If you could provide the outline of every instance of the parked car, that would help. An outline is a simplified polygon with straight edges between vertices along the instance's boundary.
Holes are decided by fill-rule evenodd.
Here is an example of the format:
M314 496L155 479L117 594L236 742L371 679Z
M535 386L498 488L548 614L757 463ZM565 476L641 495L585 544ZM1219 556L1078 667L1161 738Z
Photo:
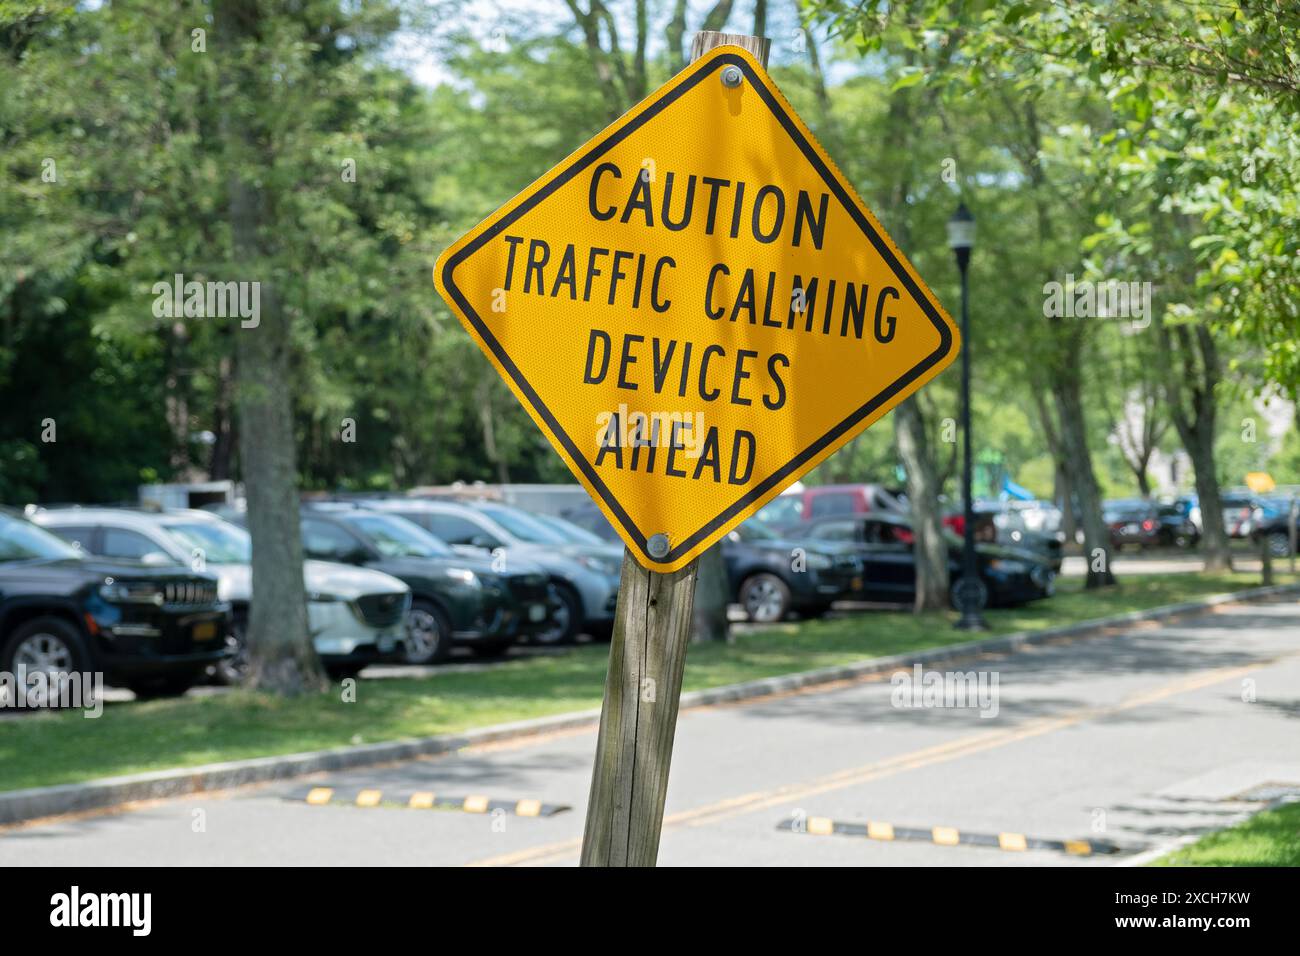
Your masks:
M486 556L495 554L507 568L522 560L540 565L549 577L554 607L547 626L532 635L535 642L546 644L567 643L584 631L598 638L608 638L612 630L623 550L621 545L573 542L522 510L496 503L406 498L385 498L366 502L368 507L411 520L463 554Z
M849 598L861 586L862 565L853 547L833 542L811 542L779 535L760 522L749 520L722 538L720 546L734 603L738 603L752 622L769 623L781 621L792 611L810 617L820 616L830 609L834 601Z
M1176 503L1157 505L1156 510L1156 517L1159 524L1159 543L1163 546L1172 546L1180 548L1195 548L1199 542L1201 534L1200 529L1190 516Z
M1225 529L1229 537L1240 539L1250 537L1252 532L1252 515L1257 503L1253 495L1227 492L1220 495L1221 511Z
M456 553L445 542L399 514L346 504L321 503L304 507L300 515L304 552L310 558L346 563L381 571L407 583L413 595L402 653L406 663L425 664L446 661L455 645L463 645L480 658L499 656L520 639L551 626L547 575L535 564L522 560L497 567L491 559Z
M778 496L756 515L759 524L764 524L779 532L819 518L850 514L862 514L875 511L901 511L906 509L899 495L878 484L854 483L806 487L801 491Z
M92 558L50 532L11 512L0 509L0 670L16 675L22 667L29 673L103 672L108 682L129 688L141 697L181 695L200 678L208 666L224 660L231 652L221 638L228 628L229 606L219 598L217 578L203 572Z
M214 670L220 683L238 684L246 677L248 659L245 639L252 593L251 542L246 530L202 510L149 511L76 507L38 511L32 519L89 554L139 560L153 565L193 566L196 561L217 576L221 598L232 605L232 624L225 638L234 653ZM368 663L393 658L405 636L405 617L410 606L410 588L399 580L384 573L308 559L304 564L308 619L314 647L327 673L336 679L355 675Z
M1102 517L1109 530L1111 546L1118 551L1126 546L1153 547L1161 543L1161 523L1154 503L1144 499L1119 499L1103 501Z
M1258 545L1262 538L1266 543L1272 557L1288 557L1291 553L1291 521L1290 516L1293 499L1288 496L1273 496L1267 499L1261 499L1252 518L1251 538ZM1300 525L1300 516L1296 520Z
M867 600L907 603L915 601L916 569L913 551L914 535L910 519L902 514L881 513L828 519L809 523L803 531L809 538L853 544L863 563L862 584L856 595ZM991 543L976 543L976 556L980 584L976 591L981 606L1014 606L1049 596L1054 593L1055 573L1047 560L1034 551ZM963 586L963 541L946 530L951 600L956 607L956 596Z
M612 544L622 547L622 541L617 532L594 502L587 501L564 509L560 513L560 517L572 524L581 528L607 544Z
M1037 553L1042 560L1046 561L1055 573L1059 573L1063 560L1064 534L1058 530L1049 532L1031 529L1025 520L1025 514L1032 513L995 502L977 502L975 513L975 537L977 542L1002 545L1015 548L1023 548ZM965 518L963 510L947 513L942 519L944 526L960 538L964 534Z
M607 545L611 543L597 534L565 518L536 512L528 512L530 516L571 543L587 545Z

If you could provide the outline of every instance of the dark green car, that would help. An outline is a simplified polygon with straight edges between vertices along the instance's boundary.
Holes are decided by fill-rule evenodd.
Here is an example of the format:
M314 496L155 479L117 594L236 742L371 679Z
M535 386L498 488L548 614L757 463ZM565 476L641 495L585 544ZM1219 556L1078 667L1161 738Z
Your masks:
M413 591L402 660L416 665L446 661L454 645L466 645L477 657L501 656L514 642L545 627L552 612L547 576L541 568L514 558L507 568L488 558L469 557L456 553L436 537L404 518L347 505L323 503L303 508L300 516L304 553L307 558L352 564L381 571L403 580Z

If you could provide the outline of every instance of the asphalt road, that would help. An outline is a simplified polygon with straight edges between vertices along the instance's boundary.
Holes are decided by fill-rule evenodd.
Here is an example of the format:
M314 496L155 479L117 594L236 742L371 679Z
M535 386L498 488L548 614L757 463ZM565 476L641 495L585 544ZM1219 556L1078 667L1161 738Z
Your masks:
M1231 822L1264 805L1251 790L1265 784L1300 785L1300 602L1290 601L1233 606L1168 625L1153 625L953 666L998 676L997 715L982 718L978 709L893 706L888 680L861 682L745 704L691 709L679 721L660 864L935 865L1110 865L1133 862L1199 833ZM0 866L23 864L340 864L575 864L577 860L596 734L583 730L370 770L149 804L122 812L35 824L0 831ZM1118 855L1095 856L791 833L776 827L791 817L918 828L951 827L967 833L1018 833L1050 840L1103 840L1124 847ZM416 791L569 804L573 810L548 817L343 805L312 806L289 798L313 784L405 794Z

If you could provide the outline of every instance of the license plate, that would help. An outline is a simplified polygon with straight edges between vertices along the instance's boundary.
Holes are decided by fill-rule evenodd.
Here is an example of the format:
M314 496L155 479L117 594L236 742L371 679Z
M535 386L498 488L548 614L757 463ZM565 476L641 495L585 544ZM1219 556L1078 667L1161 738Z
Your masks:
M1129 524L1124 527L1124 532L1130 534L1136 534L1140 527L1136 524Z
M192 637L194 641L204 641L214 639L217 635L217 629L216 622L210 621L200 623L195 625L192 632Z
M547 607L543 604L532 604L529 609L529 619L533 622L539 622L545 619L547 612Z

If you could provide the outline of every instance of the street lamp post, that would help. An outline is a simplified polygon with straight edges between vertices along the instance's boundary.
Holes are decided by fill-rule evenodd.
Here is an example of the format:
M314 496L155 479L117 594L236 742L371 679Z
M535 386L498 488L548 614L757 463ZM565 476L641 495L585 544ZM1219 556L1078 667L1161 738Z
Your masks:
M969 326L968 297L968 267L975 236L975 220L962 202L947 224L949 247L953 250L961 279L961 360L962 424L964 449L962 475L964 510L962 577L955 591L960 613L956 628L964 630L984 630L986 625L980 613L986 592L977 570L974 531L974 511L972 491L973 476L970 383L971 341Z

